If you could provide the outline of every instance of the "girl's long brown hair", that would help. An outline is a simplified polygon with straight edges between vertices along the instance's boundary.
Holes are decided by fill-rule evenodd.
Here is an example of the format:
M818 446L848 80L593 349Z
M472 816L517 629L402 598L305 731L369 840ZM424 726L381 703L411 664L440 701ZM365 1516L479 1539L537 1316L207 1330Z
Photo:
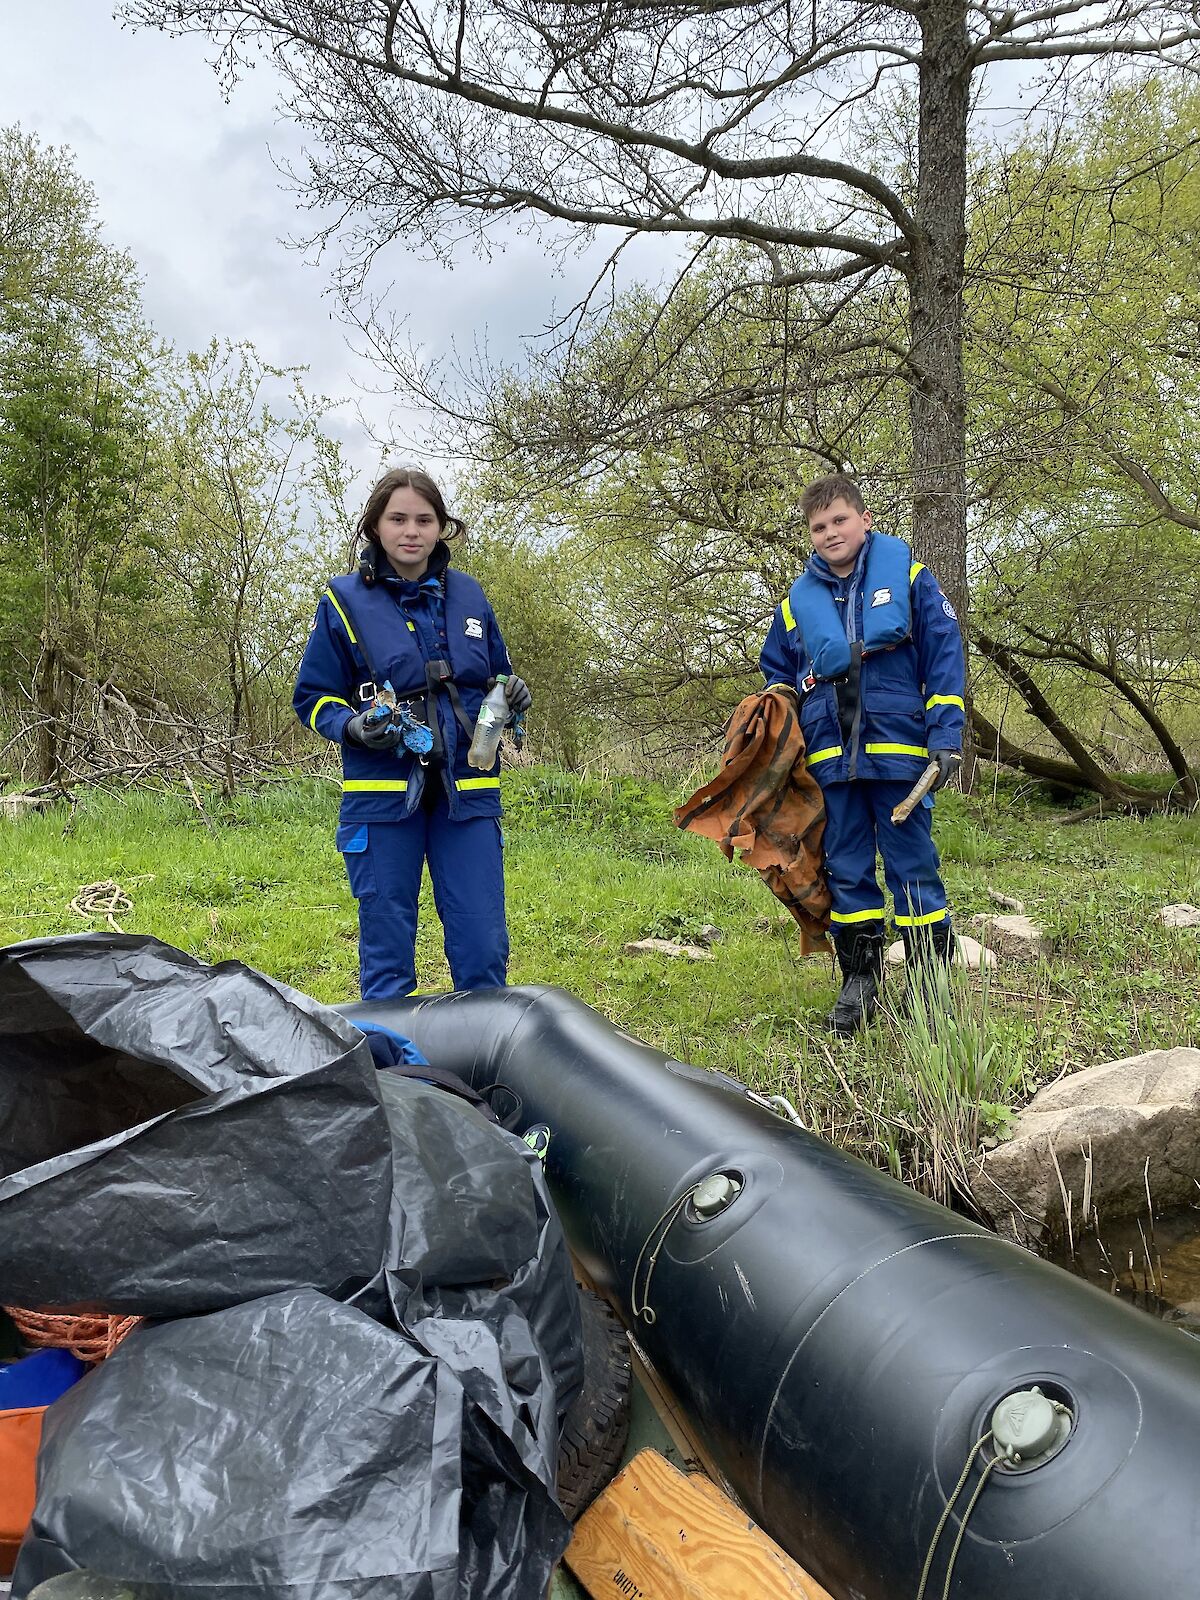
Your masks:
M394 468L385 473L373 487L355 529L353 550L363 541L378 543L378 522L393 492L399 488L409 487L430 503L437 518L441 537L447 541L466 533L466 525L458 518L450 515L440 488L432 477L422 469L414 467Z

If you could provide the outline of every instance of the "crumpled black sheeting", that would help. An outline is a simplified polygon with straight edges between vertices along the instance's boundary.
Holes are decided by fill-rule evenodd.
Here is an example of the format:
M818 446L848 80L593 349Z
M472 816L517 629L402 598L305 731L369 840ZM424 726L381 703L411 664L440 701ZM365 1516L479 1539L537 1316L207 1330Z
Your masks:
M152 940L86 936L0 951L0 1106L46 1074L77 1133L104 1086L120 1083L126 1108L165 1083L204 1093L135 1130L116 1130L84 1150L64 1149L0 1181L0 1298L9 1298L10 1266L56 1285L46 1304L62 1304L62 1282L86 1286L107 1309L208 1312L142 1328L48 1413L34 1522L13 1581L18 1598L47 1576L81 1567L129 1582L148 1600L343 1600L541 1600L570 1531L552 1496L559 1420L583 1379L578 1303L565 1244L537 1159L522 1143L439 1089L374 1069L355 1028L310 1000L233 963L211 970ZM23 1206L42 1229L41 1249L14 1243L7 1219ZM298 1077L280 1077L270 1046L271 1010L283 1006L279 1032ZM146 970L157 1020L148 1020L123 990ZM295 1268L297 1253L343 1277L330 1284L306 1268L282 1290L273 1279ZM62 1240L47 1240L46 1200L74 1214ZM55 1120L45 1108L29 1122L45 1151ZM72 1064L43 1046L49 1030L75 1051ZM247 1303L221 1307L220 1288L234 1280ZM19 1125L0 1111L0 1153ZM371 1251L353 1234L362 1218L373 1230ZM192 995L175 994L174 971Z
M162 1316L208 1311L305 1284L344 1298L376 1273L387 1238L389 1138L369 1049L357 1030L335 1013L236 962L209 967L153 939L120 935L84 935L15 945L0 953L0 1290L5 1301L32 1309L89 1310Z

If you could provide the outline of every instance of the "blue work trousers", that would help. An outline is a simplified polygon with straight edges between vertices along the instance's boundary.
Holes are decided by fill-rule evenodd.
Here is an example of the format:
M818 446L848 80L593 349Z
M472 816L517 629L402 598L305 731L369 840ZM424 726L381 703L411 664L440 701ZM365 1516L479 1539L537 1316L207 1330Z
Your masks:
M360 994L365 1001L408 995L416 989L415 948L422 867L427 860L436 908L443 927L445 951L455 990L504 986L509 948L505 916L502 839L499 818L486 816L451 822L444 800L401 821L340 824L337 840L359 910Z
M823 843L827 878L831 889L833 932L846 925L884 921L884 899L876 876L876 854L882 856L887 886L893 898L896 924L901 927L922 926L943 920L948 915L946 896L940 876L940 860L932 836L932 805L920 804L904 822L893 825L890 812L912 790L910 781L864 779L831 784L822 790L827 815Z

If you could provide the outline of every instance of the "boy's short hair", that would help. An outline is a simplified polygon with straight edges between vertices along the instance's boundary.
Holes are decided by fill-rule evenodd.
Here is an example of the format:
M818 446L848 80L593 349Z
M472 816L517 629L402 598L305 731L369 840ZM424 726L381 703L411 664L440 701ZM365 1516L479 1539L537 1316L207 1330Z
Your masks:
M859 515L865 513L866 507L863 496L856 482L850 477L840 474L834 474L814 480L806 487L801 496L800 508L807 524L814 512L826 509L838 498L844 498Z

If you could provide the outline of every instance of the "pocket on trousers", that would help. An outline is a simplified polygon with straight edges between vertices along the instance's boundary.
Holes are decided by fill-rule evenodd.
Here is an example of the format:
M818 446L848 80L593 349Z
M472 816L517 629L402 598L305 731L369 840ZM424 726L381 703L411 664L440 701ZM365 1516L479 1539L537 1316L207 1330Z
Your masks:
M338 825L336 836L336 846L343 857L352 894L359 901L376 895L377 889L374 861L369 848L368 824L347 823Z

